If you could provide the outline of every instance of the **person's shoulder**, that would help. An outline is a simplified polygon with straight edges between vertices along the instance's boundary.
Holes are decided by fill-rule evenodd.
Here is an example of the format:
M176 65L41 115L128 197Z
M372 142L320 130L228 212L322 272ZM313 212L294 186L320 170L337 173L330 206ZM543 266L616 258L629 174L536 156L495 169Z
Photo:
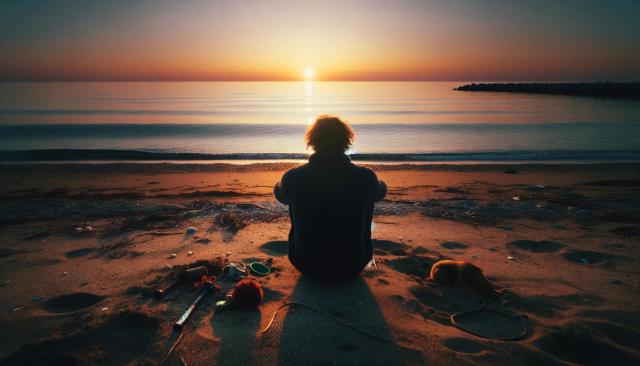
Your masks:
M371 169L367 167L362 166L355 164L352 165L357 169L358 173L366 179L373 180L377 180L377 176L375 172Z
M299 176L303 174L308 168L308 163L301 165L290 169L283 174L282 180L289 180L294 179Z

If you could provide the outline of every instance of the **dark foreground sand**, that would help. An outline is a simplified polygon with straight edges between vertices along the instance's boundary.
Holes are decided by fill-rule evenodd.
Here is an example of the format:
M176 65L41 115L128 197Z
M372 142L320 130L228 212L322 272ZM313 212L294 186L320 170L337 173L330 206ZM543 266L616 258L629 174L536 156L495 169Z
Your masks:
M184 285L160 301L149 295L179 266L220 257L234 262L273 259L274 274L259 279L265 289L265 302L258 310L213 312L214 298L207 298L183 331L184 336L166 365L271 364L430 364L545 365L592 364L625 365L640 364L640 238L640 164L513 166L517 174L505 174L506 166L384 166L375 168L390 187L388 198L376 206L374 239L379 269L365 272L357 281L341 285L322 285L302 279L286 260L287 210L272 198L271 187L290 164L268 164L245 166L219 165L122 164L114 165L3 165L0 169L0 364L157 364L177 338L170 326L197 293ZM478 265L505 294L488 306L521 315L529 327L529 334L519 341L497 341L476 337L451 326L448 315L477 306L483 300L464 290L440 287L424 280L432 263L439 258L467 259ZM283 309L269 331L260 333L281 303L288 301L304 302L377 336L371 337L305 308ZM235 224L216 219L225 211L237 219ZM199 229L194 235L184 235L189 225Z

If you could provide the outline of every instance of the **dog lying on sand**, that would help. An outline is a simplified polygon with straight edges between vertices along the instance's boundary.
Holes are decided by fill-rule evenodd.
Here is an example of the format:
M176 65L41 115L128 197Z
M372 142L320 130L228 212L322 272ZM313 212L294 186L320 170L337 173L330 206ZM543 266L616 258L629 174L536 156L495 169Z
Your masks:
M485 297L496 298L501 295L494 288L490 281L486 278L481 268L478 267L469 262L462 260L441 260L433 264L430 273L429 280L442 285L450 285L470 289Z

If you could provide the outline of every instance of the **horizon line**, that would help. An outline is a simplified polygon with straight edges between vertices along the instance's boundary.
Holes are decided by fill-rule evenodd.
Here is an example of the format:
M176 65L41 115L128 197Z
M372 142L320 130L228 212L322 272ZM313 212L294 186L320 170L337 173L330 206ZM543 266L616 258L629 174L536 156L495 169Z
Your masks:
M67 79L63 78L59 79L55 78L37 79L0 79L0 83L40 83L93 82L120 82L124 83L129 82L164 82L168 83L179 82L302 82L306 83L321 82L449 82L472 83L639 83L640 79L632 80L631 79L622 81L615 78L609 79L605 78L599 79L529 79L525 78L521 79L323 79L315 80L293 79L159 79L155 78L151 79L106 79L98 78L94 79L90 78Z

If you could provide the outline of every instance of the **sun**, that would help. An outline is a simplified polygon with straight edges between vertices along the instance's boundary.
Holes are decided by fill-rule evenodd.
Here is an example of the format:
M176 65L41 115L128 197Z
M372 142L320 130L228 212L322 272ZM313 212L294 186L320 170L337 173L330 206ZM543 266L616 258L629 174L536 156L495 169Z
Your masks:
M314 76L314 72L313 68L309 67L307 67L304 71L304 78L307 80L312 80Z

